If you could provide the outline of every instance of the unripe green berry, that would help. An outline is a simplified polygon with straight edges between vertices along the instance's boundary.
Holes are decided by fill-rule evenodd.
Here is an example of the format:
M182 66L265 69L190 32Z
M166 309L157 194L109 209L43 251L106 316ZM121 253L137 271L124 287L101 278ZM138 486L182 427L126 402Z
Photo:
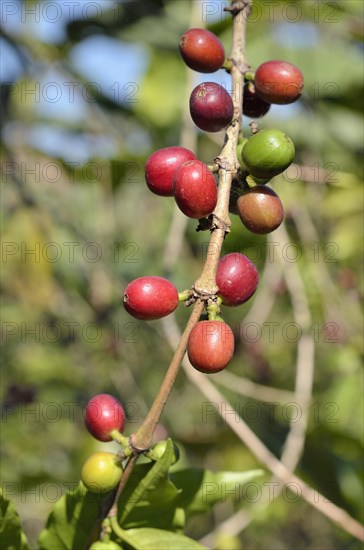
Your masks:
M245 165L252 176L259 178L270 178L282 172L292 163L295 153L295 148L291 139L282 131L275 129L266 129L258 132L250 137L243 147L241 156L243 164Z
M82 468L81 477L83 483L89 491L97 493L105 493L116 487L121 479L122 471L121 465L114 453L106 452L98 452L93 454L87 459Z

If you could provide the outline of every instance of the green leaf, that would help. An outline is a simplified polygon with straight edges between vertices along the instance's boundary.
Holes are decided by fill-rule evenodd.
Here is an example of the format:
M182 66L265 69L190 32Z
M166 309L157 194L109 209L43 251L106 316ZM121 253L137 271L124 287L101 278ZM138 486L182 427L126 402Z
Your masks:
M14 505L8 500L4 498L0 490L0 535L1 547L7 550L28 550L27 538L21 528L19 516L15 509Z
M134 468L133 472L119 500L118 506L119 512L118 516L120 525L124 528L142 527L161 527L167 529L173 529L175 512L177 507L177 499L179 492L175 486L170 480L168 474L169 469L174 461L174 450L172 441L168 438L168 443L165 451L162 457L155 462L138 465Z
M87 542L100 514L101 500L104 496L87 491L84 486L80 483L77 489L66 494L56 503L48 519L46 527L40 534L39 541L39 546L40 550L79 550L84 547Z
M139 529L131 529L124 532L123 539L127 544L131 546L136 550L155 550L156 548L160 548L164 550L201 550L206 548L206 547L195 541L183 535L169 532L161 529L145 528Z
M178 500L178 505L186 509L187 514L195 514L209 511L217 502L222 502L229 498L240 502L244 497L243 487L249 482L263 474L263 470L252 470L245 472L213 472L208 470L198 469L187 469L178 471L171 474L171 478L175 485L182 490Z

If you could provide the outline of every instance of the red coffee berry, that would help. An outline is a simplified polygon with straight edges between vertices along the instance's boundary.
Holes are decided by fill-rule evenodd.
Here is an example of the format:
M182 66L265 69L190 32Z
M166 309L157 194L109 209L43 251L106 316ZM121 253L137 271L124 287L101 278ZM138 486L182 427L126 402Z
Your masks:
M173 196L173 177L176 170L179 166L185 162L196 158L195 154L191 151L183 147L175 146L160 149L154 152L147 160L145 166L145 174L146 182L150 190L154 193L161 196Z
M255 73L255 78L254 82L256 91L261 98L269 103L282 104L288 104L294 102L301 96L304 83L304 79L300 70L295 66L287 62L277 60L273 60L264 63L259 66Z
M215 208L217 201L217 186L213 174L205 164L198 160L192 160L181 165L177 170L174 177L173 184L174 194L176 202L181 211L187 216L191 218L197 219L205 217L211 214Z
M227 306L237 306L247 301L255 293L259 280L259 275L256 267L252 261L244 255L239 253L231 253L222 257L218 264L216 278L216 282L219 288L219 295L223 300L223 304Z
M283 206L279 197L273 190L266 185L257 185L240 197L237 202L237 206L240 218L243 223L251 232L259 234L265 234L274 231L282 222L284 218L284 213Z
M234 350L234 336L232 330L225 322L219 321L211 321L207 320L198 322L193 328L190 334L187 347L188 357L193 367L200 372L209 373L216 373L226 368L233 356Z
M182 36L180 40L179 47L180 53L184 61L189 68L202 73L211 73L216 71L223 65L225 58L225 52L222 44L215 34L205 29L194 28L186 31Z
M209 132L218 132L227 126L233 118L234 110L232 99L228 92L219 84L212 82L205 82L195 87L190 96L190 114L195 124L202 130Z
M263 116L269 111L270 107L270 103L268 103L259 97L255 90L254 86L252 82L248 82L244 87L243 96L243 114L248 117L253 118L258 118Z
M123 301L126 311L134 317L141 320L153 320L161 318L173 312L176 308L179 302L178 291L174 284L164 278L157 276L143 276L132 281L126 288L124 294Z
M125 413L123 408L119 401L114 397L108 394L100 394L95 396L87 403L85 411L85 423L88 430L97 440L107 442L113 439L110 434L114 430L123 431L125 420Z

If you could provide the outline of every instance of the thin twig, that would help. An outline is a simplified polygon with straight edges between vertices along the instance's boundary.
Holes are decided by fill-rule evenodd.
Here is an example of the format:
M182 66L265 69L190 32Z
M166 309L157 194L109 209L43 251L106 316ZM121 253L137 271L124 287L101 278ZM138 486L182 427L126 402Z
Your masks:
M154 432L165 405L167 401L180 368L181 362L185 353L190 332L199 319L204 307L204 303L198 299L195 305L191 315L178 344L160 389L147 416L138 431L130 436L130 444L134 450L141 452L148 449L152 442Z
M126 484L132 473L135 464L138 458L138 454L134 454L129 458L124 470L119 484L117 489L113 503L108 513L107 517L112 517L117 515L117 509L118 501L123 490Z
M228 209L231 185L233 177L237 172L239 165L236 152L242 117L242 99L244 78L242 70L247 67L245 56L245 39L246 21L251 2L247 0L242 8L246 12L241 14L239 9L235 9L233 23L233 40L231 58L234 64L231 70L233 90L232 98L234 107L234 117L226 131L225 144L218 158L219 170L219 183L217 204L213 214L213 224L206 261L201 275L193 286L195 292L196 304L181 338L159 391L147 416L137 432L130 436L130 445L135 451L142 452L150 447L155 429L171 391L187 347L188 337L193 327L198 321L203 310L206 299L214 297L218 290L216 283L216 272L226 232L230 224Z
M291 402L294 399L295 393L290 391L271 387L255 383L244 377L238 376L225 370L217 374L215 380L216 384L232 390L236 393L249 397L256 400L268 403L279 404Z
M298 343L297 352L295 389L295 398L297 403L300 408L301 416L297 421L291 422L289 434L286 440L283 452L281 459L284 464L293 471L296 467L303 450L305 435L308 419L308 407L311 399L312 391L314 368L314 340L313 335L309 330L312 323L312 319L304 285L297 263L284 262L283 258L283 254L277 254L283 267L283 273L290 296L295 321L302 331L302 335ZM276 231L276 235L281 243L289 242L289 238L284 222Z
M237 156L237 143L241 130L244 78L243 73L248 67L245 55L245 40L247 16L250 10L251 0L244 2L232 2L231 10L234 14L232 48L230 58L234 64L231 69L232 85L232 97L234 108L234 120L227 129L225 139L225 144L220 154L215 160L220 167L219 172L219 194L216 208L213 214L215 229L212 234L207 253L207 257L202 274L195 283L194 288L198 295L204 296L215 293L219 290L216 284L216 272L226 232L229 231L231 223L229 216L229 202L232 179L236 174L239 167Z
M236 151L242 116L242 99L243 77L242 68L245 68L245 39L246 17L238 17L240 9L234 11L233 30L233 44L231 57L234 63L232 67L234 118L226 132L226 138L224 147L219 158L219 187L217 204L213 214L214 224L210 240L210 253L207 257L202 274L194 286L196 292L201 298L197 297L192 313L177 345L172 359L159 391L144 421L137 431L130 436L129 445L134 454L129 460L117 490L114 501L108 515L114 516L119 497L133 469L139 454L150 448L156 427L171 392L185 354L190 332L199 319L205 305L203 298L212 296L217 293L216 278L216 271L226 231L230 224L228 210L231 182L238 169L238 164ZM249 11L251 1L248 0L241 9Z

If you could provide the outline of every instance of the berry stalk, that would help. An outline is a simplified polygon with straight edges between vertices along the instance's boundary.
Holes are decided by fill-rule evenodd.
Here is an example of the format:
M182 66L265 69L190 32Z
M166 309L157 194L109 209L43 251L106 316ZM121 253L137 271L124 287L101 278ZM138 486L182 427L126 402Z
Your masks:
M130 444L133 449L139 453L149 449L152 443L153 435L157 424L159 420L169 396L180 368L183 357L186 351L188 339L191 331L199 319L204 307L203 301L199 300L195 303L194 308L177 347L160 389L149 412L140 428L135 433L130 436Z
M233 37L231 54L229 58L233 64L230 71L232 79L232 97L234 109L234 116L232 122L227 129L224 146L220 154L214 161L219 167L219 187L217 204L213 214L212 235L209 244L206 261L201 275L195 283L194 288L197 294L201 296L215 295L218 289L216 282L216 271L226 233L230 231L231 222L229 215L229 200L232 181L239 168L239 162L237 156L238 139L242 137L242 123L244 74L249 68L245 53L245 44L246 24L251 5L251 0L233 2L229 10L234 14L233 27Z
M138 453L147 450L151 445L154 432L169 396L180 368L183 357L186 351L189 335L195 325L198 321L204 308L204 299L216 295L218 288L216 284L216 272L225 236L229 229L231 224L228 211L231 185L233 177L237 172L239 165L236 152L241 127L243 98L244 72L249 68L245 55L245 40L246 24L251 5L251 0L244 1L234 1L229 9L233 14L233 40L230 58L233 65L231 69L234 112L234 117L226 132L225 143L220 155L216 160L219 166L219 184L217 204L213 214L212 234L210 240L206 261L201 275L193 286L198 298L171 362L158 394L148 414L140 428L130 438L130 446Z

